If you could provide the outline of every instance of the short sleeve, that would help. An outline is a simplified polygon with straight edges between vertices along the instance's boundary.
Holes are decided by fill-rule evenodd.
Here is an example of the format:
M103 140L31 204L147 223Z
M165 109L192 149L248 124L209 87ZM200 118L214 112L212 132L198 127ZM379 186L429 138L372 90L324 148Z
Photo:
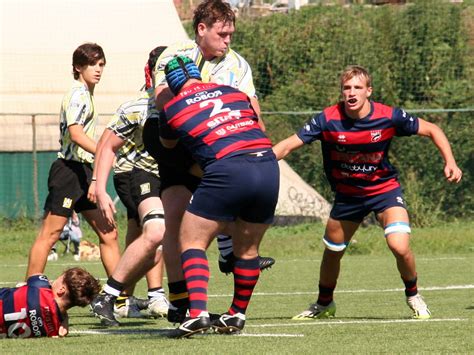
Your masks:
M309 144L321 138L322 132L322 121L324 117L323 112L314 116L297 132L297 136L306 144Z
M399 108L394 108L392 116L392 120L395 127L397 136L408 136L413 135L418 133L419 127L419 121L418 117L410 115L410 114Z
M51 288L51 286L48 278L44 275L36 275L29 277L27 281L27 285L31 287L42 288Z
M86 110L87 112L87 99L85 91L76 90L71 97L65 109L67 125L68 127L75 124L81 125L85 125L85 120L87 117Z

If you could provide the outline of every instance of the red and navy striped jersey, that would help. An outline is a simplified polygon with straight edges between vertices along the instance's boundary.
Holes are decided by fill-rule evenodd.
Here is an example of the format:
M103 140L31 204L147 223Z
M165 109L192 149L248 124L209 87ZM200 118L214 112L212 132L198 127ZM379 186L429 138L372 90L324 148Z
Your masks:
M58 335L60 325L63 319L56 302L48 278L43 275L37 275L29 278L25 286L14 288L0 288L0 338L29 338L47 336L49 337Z
M164 110L165 114L160 129L160 136L167 139L179 139L189 150L202 168L215 160L271 148L271 142L260 128L257 116L246 94L232 87L213 83L196 83L185 88L174 98L165 105Z
M368 116L361 119L352 119L345 114L343 102L327 108L322 112L314 116L297 134L304 143L308 144L316 140L321 140L325 173L334 192L347 196L367 196L380 194L399 187L398 172L388 159L388 152L391 141L394 136L408 136L418 133L419 120L400 109L387 106L379 103L371 102L371 110Z

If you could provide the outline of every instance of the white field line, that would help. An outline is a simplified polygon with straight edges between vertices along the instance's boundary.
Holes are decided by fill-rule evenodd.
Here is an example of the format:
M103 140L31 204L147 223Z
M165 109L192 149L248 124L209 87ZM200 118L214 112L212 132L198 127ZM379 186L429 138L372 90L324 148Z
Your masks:
M175 328L164 328L155 330L151 329L115 329L93 330L72 330L68 333L73 334L101 335L116 335L137 334L160 335L166 338L166 333L173 330ZM304 337L304 334L285 334L271 333L253 334L243 333L235 335L232 336L247 337ZM205 336L212 335L212 333L208 333L204 334L198 334L195 336Z
M417 288L422 291L446 291L453 290L474 289L474 285L470 284L466 285L453 285L447 286L421 287ZM317 291L307 292L300 292L297 291L293 292L256 292L251 295L253 296L280 296L303 295L315 295ZM402 288L395 288L393 289L377 289L371 290L367 289L351 290L336 290L336 293L378 293L399 292L405 290ZM232 294L223 295L219 294L220 295L208 295L209 298L232 297Z
M472 259L467 257L419 257L415 259L418 261L429 261L450 260L461 260ZM59 263L55 262L54 265L59 266L64 266L66 267L74 265L80 265L84 266L91 265L101 265L101 262L89 262L85 261L75 262L71 261L70 263ZM277 263L304 262L311 262L320 261L320 258L314 259L277 259ZM7 268L20 267L22 268L27 267L27 264L0 264L0 268Z
M249 324L246 325L246 329L251 328L256 328L294 327L311 326L323 326L373 324L415 324L419 325L428 323L459 322L465 322L469 320L465 318L443 318L441 319L429 319L425 320L407 319L377 320L368 319L364 320L333 320L329 321L313 320L309 320L297 322L287 323ZM154 335L161 335L164 337L175 328L169 328L153 329L114 329L92 330L71 330L69 334L105 335L145 334ZM244 333L235 336L248 337L304 337L304 334L272 333L264 333L260 334L256 333ZM205 336L212 335L212 333L206 333L206 334L196 336Z
M450 260L463 260L470 259L472 258L464 257L418 257L417 256L416 261L429 261ZM285 263L304 262L319 262L322 260L318 258L314 258L316 259L276 259L276 264L279 263Z
M374 320L370 319L362 320L333 320L329 321L313 320L307 320L298 322L288 323L260 324L256 325L248 324L244 327L249 328L256 328L279 327L289 327L310 326L333 325L341 325L364 324L398 324L402 323L421 324L428 322L464 322L469 320L465 318L442 318L440 319L429 319L425 320L411 319L403 319L381 320Z
M76 261L76 262L71 260L71 262L66 263L50 262L49 266L61 266L65 267L78 266L98 265L102 265L102 262L98 262ZM26 264L0 264L0 268L8 268L19 267L23 268L29 266Z

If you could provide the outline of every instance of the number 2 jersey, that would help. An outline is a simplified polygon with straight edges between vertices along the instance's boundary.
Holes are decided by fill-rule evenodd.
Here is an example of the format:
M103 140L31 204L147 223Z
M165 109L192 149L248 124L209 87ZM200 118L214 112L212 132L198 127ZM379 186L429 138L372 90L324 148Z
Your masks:
M164 108L166 123L160 127L160 136L166 139L179 139L189 150L195 159L202 168L218 159L234 156L271 148L272 144L260 128L256 114L251 105L250 100L246 94L232 87L210 83L194 83L185 88L174 98L166 104Z
M49 337L58 335L60 325L63 319L56 302L49 281L45 275L36 275L30 277L25 286L14 288L0 288L0 338L20 338Z
M388 152L391 141L394 136L409 136L418 133L419 120L400 109L373 102L371 102L371 110L368 116L361 119L352 119L345 114L343 102L327 108L322 112L314 116L297 134L306 145L318 139L322 142L322 150L325 172L333 190L338 194L357 197L375 195L390 191L400 186L398 179L398 172L390 162L388 156Z

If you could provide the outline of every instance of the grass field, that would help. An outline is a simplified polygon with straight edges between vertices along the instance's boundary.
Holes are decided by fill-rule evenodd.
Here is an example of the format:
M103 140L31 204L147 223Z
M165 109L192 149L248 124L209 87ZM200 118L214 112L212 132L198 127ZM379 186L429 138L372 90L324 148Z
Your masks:
M271 270L262 274L247 314L247 323L243 334L239 336L228 336L213 334L198 336L184 340L169 340L164 335L173 326L165 320L141 319L122 320L122 326L114 329L101 328L97 319L90 316L88 309L75 308L70 311L71 334L67 338L27 340L5 339L0 341L0 353L83 353L146 354L150 353L205 354L384 353L474 353L473 325L474 313L474 222L445 224L434 228L414 229L412 246L416 253L420 288L433 314L432 319L424 321L412 320L410 311L406 305L401 281L395 267L394 259L385 246L380 228L372 227L361 229L355 237L356 241L343 260L342 271L335 297L338 306L335 320L294 321L290 318L305 309L315 298L318 269L322 250L320 239L323 229L320 224L272 228L268 233L262 245L262 254L274 256L278 261ZM36 232L36 225L21 225L1 226L2 246L0 250L0 287L11 287L23 277L26 268L27 252ZM212 244L209 254L211 273L209 296L209 307L211 312L225 312L230 303L232 291L232 277L221 274L217 268L216 247ZM47 265L47 273L52 279L68 266L81 265L99 277L105 277L101 263L75 262L69 254ZM136 294L143 297L145 293L145 283L140 281Z

